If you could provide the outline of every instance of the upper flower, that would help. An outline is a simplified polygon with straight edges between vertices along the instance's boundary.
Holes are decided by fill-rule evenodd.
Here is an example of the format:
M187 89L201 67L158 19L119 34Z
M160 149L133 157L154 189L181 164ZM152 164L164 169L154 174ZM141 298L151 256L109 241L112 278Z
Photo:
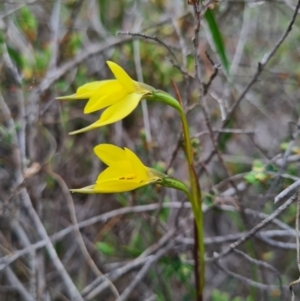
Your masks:
M79 189L71 189L71 192L88 193L110 193L130 191L149 184L162 181L164 175L157 171L143 165L139 158L130 150L126 148L123 149L110 144L100 144L94 148L95 154L108 166L98 177L95 184Z
M82 129L69 133L71 134L75 134L88 131L120 120L129 115L137 106L140 101L145 95L151 95L155 89L142 83L137 82L131 79L129 75L118 65L110 61L106 61L109 67L115 76L116 80L109 80L93 82L84 85L78 88L75 94L56 98L59 99L89 99L84 109L84 113L87 114L108 107L102 114L99 120L92 124Z

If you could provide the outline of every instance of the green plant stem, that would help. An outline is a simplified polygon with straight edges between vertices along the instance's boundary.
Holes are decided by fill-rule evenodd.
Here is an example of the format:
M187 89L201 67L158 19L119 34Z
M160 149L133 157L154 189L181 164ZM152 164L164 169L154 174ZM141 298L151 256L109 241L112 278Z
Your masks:
M199 285L200 295L202 297L205 283L205 257L204 234L203 218L202 203L202 199L200 186L194 169L193 154L192 149L189 132L189 129L186 117L183 111L181 111L180 114L182 122L183 128L185 147L187 158L188 163L189 173L191 184L191 193L192 199L190 199L193 207L195 221L197 228L195 231L198 238L198 241L197 241L199 249L198 251L199 259L199 267L198 265L199 273Z
M196 301L201 301L203 300L203 296L201 292L201 284L200 275L200 271L199 254L199 237L198 230L196 222L196 220L194 217L194 224L193 222L194 230L194 245L193 249L194 265L194 271L196 290Z
M175 178L164 175L160 184L165 187L168 187L183 191L187 196L190 200L191 195L187 186L181 181Z
M198 301L203 299L203 293L205 282L205 255L204 236L203 221L202 202L201 191L198 179L194 169L193 153L192 148L187 119L182 107L178 101L170 95L162 91L156 91L146 99L153 100L165 103L171 106L176 109L179 113L181 118L183 130L184 140L184 146L187 158L189 175L191 188L191 193L187 195L191 203L195 221L196 227L195 235L197 235L197 239L195 239L195 246L198 250L195 255L195 268L198 269L195 274L197 283L197 295Z

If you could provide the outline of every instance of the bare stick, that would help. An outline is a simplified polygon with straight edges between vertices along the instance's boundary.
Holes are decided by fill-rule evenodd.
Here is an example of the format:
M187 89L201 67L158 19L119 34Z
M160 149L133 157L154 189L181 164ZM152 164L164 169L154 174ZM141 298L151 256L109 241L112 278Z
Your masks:
M31 200L25 188L21 188L20 192L22 203L33 223L37 231L39 236L46 241L46 247L48 251L49 256L57 270L71 296L74 300L83 301L83 299L80 294L76 287L71 278L65 269L59 258L53 245L47 233L45 228L31 202ZM15 161L16 167L16 179L17 185L20 185L24 180L21 167L21 160L19 152L17 148L17 139L16 135L14 122L11 116L10 111L5 102L1 94L0 96L0 107L9 125L12 134L13 140L13 144L15 145L14 154L13 156Z
M136 32L135 33L127 31L128 32L119 32L116 34L121 35L125 35L130 36L136 38L142 38L147 40L151 40L156 42L159 44L160 44L166 48L176 62L178 64L179 64L177 59L171 48L165 43L158 38L154 36L151 36L144 34Z
M148 261L146 263L142 268L137 274L134 279L130 284L124 291L121 295L116 301L124 301L128 298L132 291L139 282L142 281L143 278L146 274L150 268L150 267L162 256L160 255L165 253L165 249L169 249L169 245L157 252L158 253L154 256Z
M229 270L222 265L218 262L217 265L224 273L237 279L241 281L250 286L255 287L262 290L271 290L278 289L278 287L274 285L269 285L257 282L244 276L240 275Z
M99 222L105 222L110 219L119 215L134 213L139 213L156 210L161 206L158 202L154 204L144 205L130 207L126 207L118 209L93 217L89 219L78 223L78 227L79 229L87 227ZM14 254L5 256L0 259L0 271L19 258L29 253L33 250L39 249L45 247L47 243L46 240L42 240L33 244L29 247L16 251ZM222 243L228 241L233 241L240 238L245 234L241 233L242 234L234 234L228 235L223 237L205 238L205 244ZM62 239L73 231L75 226L72 225L60 231L51 236L50 238L52 242L56 242ZM190 203L173 202L171 203L166 203L162 204L162 208L167 208L182 209L180 208L190 209L191 207ZM270 221L279 227L286 230L290 235L295 235L294 230L279 220L275 218ZM269 218L269 216L261 212L254 211L250 209L245 209L246 214L258 216L263 219ZM223 205L216 207L223 210L236 211L236 208L233 206ZM194 243L192 239L184 238L184 244L192 244ZM203 210L205 211L209 208L203 206ZM287 249L294 249L294 245L292 248L290 247Z
M113 37L109 38L103 42L99 43L92 44L87 47L81 52L77 54L74 58L61 66L55 69L51 70L47 75L41 82L33 94L37 97L51 87L50 86L58 80L64 75L76 67L81 63L86 60L93 55L103 52L111 48L119 45L130 40L131 37L124 38L122 39Z
M256 71L251 80L242 92L238 98L231 107L225 119L222 124L222 128L226 127L228 124L233 114L238 106L250 89L256 82L267 64L273 56L274 56L278 49L285 40L291 31L296 19L300 6L300 0L298 0L294 13L290 22L287 28L283 34L276 43L271 51L266 55L262 58L261 62L258 63L258 66ZM210 153L204 161L204 164L207 164L213 157L216 153L215 149L210 152ZM219 134L216 139L219 141L221 135ZM200 172L204 171L202 169Z
M280 290L281 290L281 297L283 297L283 289L281 276L280 272L271 265L266 262L259 260L253 258L248 255L240 250L234 249L233 251L240 256L241 256L247 260L251 263L265 268L272 271L276 276L278 278Z
M278 40L273 48L268 54L265 54L261 61L261 62L258 63L258 67L256 72L252 79L248 85L244 90L240 96L235 102L231 108L224 123L224 124L228 124L229 121L233 113L241 101L252 86L256 81L264 69L266 65L275 54L276 53L278 49L287 37L291 31L296 19L300 6L300 0L299 0L291 20L287 28L279 40Z
M150 121L147 103L146 100L142 100L141 104L142 106L143 119L146 137L146 140L148 149L151 149L152 136L151 134ZM142 68L140 52L140 44L139 40L134 40L133 43L133 50L135 67L137 76L137 80L140 82L144 82ZM139 18L134 27L138 30L139 30L142 20L140 15ZM136 14L138 14L138 10L136 8Z
M115 280L132 270L142 265L147 264L147 262L154 260L155 261L157 260L174 247L172 241L165 247L160 249L156 254L148 256L149 257L143 258L138 258L129 263L122 267L117 269L106 275L111 281ZM107 287L107 284L103 283L101 278L97 278L97 279L93 281L90 285L83 290L82 293L85 297L83 297L87 300L93 300L95 297L97 295Z
M29 267L29 274L30 280L29 278L30 289L30 293L34 299L36 299L36 295L37 289L36 284L37 280L36 269L37 264L36 261L36 254L35 250L31 250L33 251L29 253L29 259L28 263ZM11 229L15 232L23 246L30 247L31 243L26 233L23 228L18 221L19 214L14 219L11 225Z
M19 280L15 274L11 269L12 268L8 268L5 272L6 276L8 280L16 289L24 301L35 301L35 298L29 294L29 293L25 288L21 282Z
M264 227L269 223L277 216L288 207L296 200L296 195L295 195L289 199L282 205L277 209L270 215L256 226L249 231L248 231L246 235L245 235L235 242L230 245L230 246L220 253L212 258L207 259L210 261L215 261L229 254L234 249L243 243Z
M100 222L104 222L111 218L121 215L133 213L138 213L157 210L161 205L163 209L164 208L174 208L178 209L185 208L190 209L191 207L190 203L173 202L175 203L166 203L162 204L162 205L158 203L154 204L137 206L131 207L126 207L114 210L91 218L85 221L78 223L78 227L79 229L90 226L96 223ZM14 254L5 256L0 259L0 271L2 270L19 258L29 253L33 250L39 249L44 247L47 245L47 241L45 239L33 244L29 247L15 252ZM50 238L52 242L56 242L60 240L67 235L74 231L74 225L71 225L51 236Z
M295 190L300 186L300 180L297 181L293 183L293 184L289 186L281 192L275 197L274 203L276 203L280 200L282 199ZM297 227L296 230L297 232Z
M72 222L74 226L74 231L80 248L87 262L96 276L100 277L101 276L105 277L101 271L100 271L92 258L89 253L86 247L80 232L76 215L76 213L72 197L66 184L64 180L59 175L52 171L50 167L48 166L47 170L46 168L48 174L52 176L59 184L67 201L71 218ZM119 296L118 290L116 288L110 280L106 278L106 280L109 284L109 286L114 295L118 298Z

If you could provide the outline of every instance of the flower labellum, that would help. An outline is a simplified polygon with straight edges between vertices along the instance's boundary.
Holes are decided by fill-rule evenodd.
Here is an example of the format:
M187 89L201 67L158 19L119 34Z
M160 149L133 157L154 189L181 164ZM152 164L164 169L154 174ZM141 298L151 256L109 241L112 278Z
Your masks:
M144 166L138 157L130 150L126 148L123 149L110 144L100 144L94 148L95 154L108 166L98 177L95 184L79 189L71 189L71 192L86 193L92 194L97 193L113 193L130 191L135 189L152 183L161 182L164 176L163 174L151 168Z
M155 89L145 84L134 81L130 77L120 66L113 62L107 61L109 67L115 76L116 79L112 80L98 81L86 84L78 88L75 94L69 96L59 97L56 99L89 99L84 109L84 113L87 114L106 108L100 117L100 119L94 123L82 129L69 133L71 135L88 131L121 120L130 114L137 106L143 97L150 95L155 91Z

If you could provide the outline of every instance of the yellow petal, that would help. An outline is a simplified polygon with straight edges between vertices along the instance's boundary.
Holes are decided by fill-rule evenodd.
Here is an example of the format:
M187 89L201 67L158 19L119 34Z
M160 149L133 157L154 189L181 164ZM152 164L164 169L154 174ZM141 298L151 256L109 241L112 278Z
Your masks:
M80 97L78 98L76 94L71 94L73 95L63 96L57 97L54 99L61 100L68 100L81 99L85 99L89 97L82 97L84 98Z
M127 96L118 102L112 105L103 112L98 122L98 126L101 126L113 123L118 121L121 120L127 116L136 108L139 103L141 99L142 95L136 94L134 93Z
M141 187L151 183L152 182L144 182L142 181L140 182L124 181L116 180L112 180L110 181L100 182L94 185L92 185L78 189L71 189L70 191L72 192L89 194L102 193L114 193L130 191Z
M125 147L125 151L127 159L131 162L134 173L138 175L142 180L147 181L148 181L148 178L147 169L136 155L130 149L126 148Z
M104 111L101 116L99 120L92 124L82 129L75 131L69 133L69 135L72 135L89 131L99 127L113 123L118 121L129 115L136 107L141 99L142 95L133 93L129 95L120 101L111 106Z
M100 87L110 81L108 80L104 81L97 81L85 84L86 85L81 86L77 89L76 94L71 95L67 96L57 97L56 99L64 100L81 99L87 99L91 97L94 92L95 91Z
M111 181L129 182L136 183L144 182L142 178L137 174L132 171L132 166L130 162L126 161L120 161L116 164L107 168L99 175L97 179L96 184L105 183Z
M74 131L69 133L69 135L73 135L89 131L95 129L99 127L97 124L97 122L94 123L84 128Z
M84 193L88 194L95 193L94 189L95 185L90 185L83 188L77 189L71 189L69 190L73 193L76 192L80 193Z
M125 151L121 148L111 144L101 144L94 147L94 151L97 156L98 156L100 160L108 166L112 165L118 161L126 160L126 155Z
M116 80L112 80L110 81L106 81L105 85L101 85L99 89L95 90L91 96L84 109L84 113L87 114L101 109L109 106L117 102L123 98L127 95L128 95L128 91L117 81Z
M95 185L94 191L97 193L113 193L130 191L146 185L149 184L144 182L138 183L123 181L125 182L120 181L117 181L113 180L114 181L110 181L101 183Z
M102 81L97 81L85 84L79 87L76 92L77 95L81 95L90 93L90 96L88 97L91 97L93 92L100 88L102 86L108 83L109 82L111 82L111 80L106 80Z
M107 61L107 63L109 67L115 76L116 78L125 89L130 93L134 92L136 90L135 83L125 71L120 66L113 62L109 61Z

